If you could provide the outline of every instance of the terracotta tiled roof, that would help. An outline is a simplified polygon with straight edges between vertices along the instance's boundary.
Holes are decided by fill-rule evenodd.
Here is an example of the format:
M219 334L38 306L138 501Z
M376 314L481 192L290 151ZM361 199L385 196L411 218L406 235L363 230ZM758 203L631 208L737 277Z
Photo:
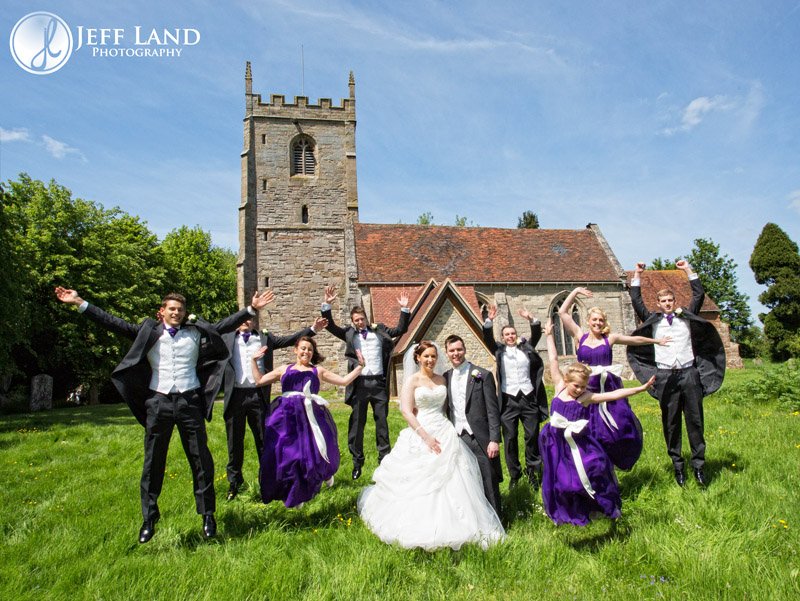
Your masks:
M592 230L519 229L373 224L358 223L355 228L359 284L388 283L423 283L432 278L440 282L448 278L457 283L489 282L494 283L529 282L620 282L619 275L612 260L606 253Z
M389 327L394 327L397 323L399 319L400 307L396 299L405 292L409 297L409 307L413 310L420 296L424 290L426 286L384 286L371 286L370 290L372 313L370 317L371 321L376 323L381 322L385 324Z
M677 270L645 270L641 275L641 287L642 297L648 310L652 312L659 310L656 300L657 291L667 288L671 289L675 294L677 306L687 307L691 300L691 291L687 277L683 271ZM701 310L704 317L711 319L718 316L719 308L711 298L706 294ZM628 283L632 279L633 271L627 271Z

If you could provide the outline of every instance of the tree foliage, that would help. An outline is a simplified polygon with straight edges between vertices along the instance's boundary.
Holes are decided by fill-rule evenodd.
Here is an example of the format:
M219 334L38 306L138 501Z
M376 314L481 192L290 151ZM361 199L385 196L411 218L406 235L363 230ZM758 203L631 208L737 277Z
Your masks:
M182 226L167 235L161 244L167 273L167 288L182 294L187 298L187 309L210 321L216 321L232 313L237 310L236 275L236 255L228 250L213 246L210 234L197 227L193 228Z
M526 210L518 219L518 223L517 228L522 229L539 229L540 226L539 221L537 214L531 211Z
M720 309L721 317L730 327L731 337L734 342L739 342L752 325L752 319L749 306L749 298L737 289L738 279L736 275L737 264L725 254L720 255L720 247L711 240L700 238L694 240L694 247L685 258L698 274L707 294L717 305Z
M2 188L0 258L5 271L0 281L0 378L15 375L26 379L41 372L54 376L56 395L79 384L107 383L108 375L131 343L76 315L73 309L56 300L53 290L56 285L77 289L83 298L134 324L147 316L154 316L164 294L174 289L187 295L190 310L215 320L236 310L236 275L234 253L211 246L210 236L198 229L180 228L161 243L138 217L72 196L70 190L52 181L47 185L22 173L16 181L10 181Z
M764 326L764 333L770 344L773 358L783 360L791 356L800 356L800 255L797 244L776 224L767 223L759 236L750 259L750 266L758 283L768 287L759 297L759 301L771 310L767 313L758 315Z

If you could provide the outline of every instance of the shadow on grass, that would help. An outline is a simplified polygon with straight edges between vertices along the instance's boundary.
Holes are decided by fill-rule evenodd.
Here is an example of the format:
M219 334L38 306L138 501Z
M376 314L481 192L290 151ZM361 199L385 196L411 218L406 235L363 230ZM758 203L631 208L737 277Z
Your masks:
M606 545L612 542L616 543L627 540L631 533L631 526L624 520L624 516L616 520L610 520L600 519L585 527L559 526L558 531L563 542L567 545L578 551L595 553L602 550Z
M72 407L59 408L44 412L12 414L3 415L0 424L0 433L15 431L36 429L44 432L54 427L73 426L79 426L87 424L98 426L113 425L138 425L126 404L120 403L116 404Z

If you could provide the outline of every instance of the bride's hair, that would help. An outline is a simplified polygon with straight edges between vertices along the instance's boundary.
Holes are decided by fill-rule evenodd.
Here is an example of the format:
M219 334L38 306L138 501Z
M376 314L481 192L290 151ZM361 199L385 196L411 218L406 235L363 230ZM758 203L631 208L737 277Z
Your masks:
M419 364L419 359L422 353L426 350L430 348L434 348L437 353L438 358L438 349L432 341L428 340L422 340L416 347L413 352L414 358L415 363Z

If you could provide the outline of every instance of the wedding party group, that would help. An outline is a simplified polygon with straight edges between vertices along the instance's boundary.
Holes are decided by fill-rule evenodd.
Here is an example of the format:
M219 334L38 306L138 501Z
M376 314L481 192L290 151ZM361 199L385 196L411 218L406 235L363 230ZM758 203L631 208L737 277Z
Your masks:
M413 345L404 356L399 408L407 424L391 445L388 421L390 362L396 340L407 331L411 318L408 296L400 295L398 325L369 324L364 307L352 307L349 325L335 324L331 307L337 296L336 286L325 287L320 316L308 327L284 337L256 328L257 312L275 299L271 290L254 294L248 307L212 324L187 313L186 299L176 292L166 295L156 316L133 325L85 301L76 290L56 287L56 296L99 325L134 341L110 378L145 431L140 495L143 520L137 540L146 544L155 534L170 438L176 425L192 472L195 501L205 539L216 536L214 466L205 426L221 389L227 440L227 501L234 501L242 489L246 426L250 427L258 456L261 501L282 501L286 507L300 507L333 483L340 464L337 427L320 392L321 383L345 387L345 401L351 408L347 436L353 480L361 478L365 462L364 433L370 405L374 419L378 466L356 503L363 522L380 540L406 548L434 549L476 544L485 549L506 539L499 484L503 479L500 451L502 445L511 490L524 476L534 491L541 490L544 511L555 524L585 525L597 517L617 518L621 515L621 498L615 470L631 470L643 451L642 427L626 398L646 390L660 402L664 438L677 485L686 485L686 467L682 452L682 418L689 436L691 471L699 486L706 487L703 398L718 389L724 376L725 354L714 325L698 316L705 295L701 282L685 260L675 264L687 274L692 295L688 308L676 306L674 290L657 291L657 312L646 309L639 280L645 264L636 266L629 294L640 325L630 336L611 332L604 312L598 306L588 309L584 331L569 311L578 297L591 298L593 292L580 286L571 292L557 313L562 326L576 340L576 361L563 366L557 354L552 319L543 324L524 308L518 314L530 324L530 338L519 337L515 326L505 325L495 340L496 307L487 307L482 340L497 360L495 374L468 361L465 341L455 333L446 337L442 347L427 339ZM348 374L341 375L325 368L314 337L324 329L344 342ZM614 344L628 345L628 361L641 385L625 388L622 383L622 366L611 362ZM548 402L544 384L545 365L536 348L544 333L554 397ZM293 347L295 362L274 368L273 350ZM271 385L280 381L281 394L270 402ZM524 468L520 460L518 430L522 423Z

